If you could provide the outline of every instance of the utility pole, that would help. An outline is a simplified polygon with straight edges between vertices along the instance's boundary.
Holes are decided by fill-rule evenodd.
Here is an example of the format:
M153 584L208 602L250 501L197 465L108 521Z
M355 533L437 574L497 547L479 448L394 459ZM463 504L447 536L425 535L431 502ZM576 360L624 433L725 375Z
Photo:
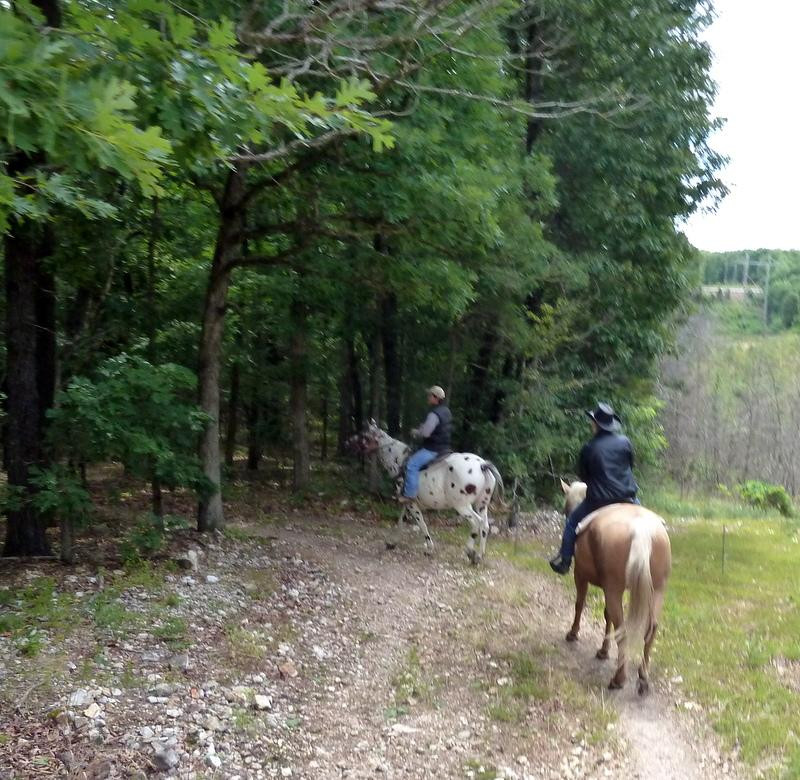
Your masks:
M766 263L766 271L764 287L763 313L763 317L765 328L768 324L768 299L769 293L770 275L772 262L771 260Z

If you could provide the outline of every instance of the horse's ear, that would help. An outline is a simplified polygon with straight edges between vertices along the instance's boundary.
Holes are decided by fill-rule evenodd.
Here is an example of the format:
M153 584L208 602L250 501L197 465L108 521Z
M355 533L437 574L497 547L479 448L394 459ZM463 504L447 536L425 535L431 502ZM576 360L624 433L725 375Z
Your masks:
M571 486L562 479L560 479L560 485L562 490L566 495L569 491L570 487Z

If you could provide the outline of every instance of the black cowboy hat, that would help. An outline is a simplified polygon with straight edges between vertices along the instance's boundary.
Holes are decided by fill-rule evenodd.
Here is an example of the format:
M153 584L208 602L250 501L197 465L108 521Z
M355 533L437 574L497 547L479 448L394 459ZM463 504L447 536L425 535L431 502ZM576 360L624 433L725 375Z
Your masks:
M610 432L616 432L620 430L621 426L620 418L616 414L610 404L599 401L594 411L586 411L586 414L603 430Z

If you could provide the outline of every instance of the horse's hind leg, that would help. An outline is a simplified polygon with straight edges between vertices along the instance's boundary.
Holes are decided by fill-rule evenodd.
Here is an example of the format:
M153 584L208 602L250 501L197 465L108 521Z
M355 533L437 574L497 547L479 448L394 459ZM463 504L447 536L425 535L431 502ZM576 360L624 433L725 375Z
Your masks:
M410 505L409 510L415 520L423 535L425 555L433 555L433 542L423 516L422 512L416 504Z
M618 689L623 687L626 681L626 642L622 599L623 595L623 589L605 591L606 610L617 633L618 656L616 672L609 684L609 689Z
M651 649L657 632L658 624L658 620L663 603L664 595L663 591L656 591L654 594L654 603L653 622L649 627L645 638L644 649L642 661L638 671L637 691L639 695L644 695L649 692L649 666Z
M480 517L480 551L479 556L482 560L485 556L485 551L490 529L490 524L488 516L488 511L486 506L484 506L479 513Z
M480 515L480 557L484 558L486 545L490 530L490 522L488 514L488 510L496 483L488 484L488 481L483 492L474 506L474 510Z
M605 630L604 639L600 649L596 652L596 659L604 660L609 657L609 650L612 633L612 624L608 610L605 606L604 608Z
M476 552L475 546L480 536L481 516L470 506L457 509L458 513L469 521L471 527L470 534L465 551L470 562L475 566L480 560L480 553Z
M575 607L575 614L572 626L566 637L566 641L571 642L577 641L580 627L581 618L584 607L588 589L588 580L578 576L576 572L575 578L577 593Z

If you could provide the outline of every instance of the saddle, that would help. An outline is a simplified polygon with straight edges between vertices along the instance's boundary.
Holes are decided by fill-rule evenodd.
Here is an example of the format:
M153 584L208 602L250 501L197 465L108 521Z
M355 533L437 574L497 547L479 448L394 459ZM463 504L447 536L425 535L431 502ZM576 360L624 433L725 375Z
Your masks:
M437 464L448 457L453 454L453 450L446 450L439 454L431 461L427 464L420 468L420 472L424 471ZM404 467L405 469L405 462Z
M430 462L420 468L420 472L424 471L436 465L444 460L448 457L453 454L453 450L447 450L440 453ZM409 454L400 466L400 471L396 481L397 488L399 492L402 492L405 479L405 471L408 459L410 458L412 453L410 451Z

